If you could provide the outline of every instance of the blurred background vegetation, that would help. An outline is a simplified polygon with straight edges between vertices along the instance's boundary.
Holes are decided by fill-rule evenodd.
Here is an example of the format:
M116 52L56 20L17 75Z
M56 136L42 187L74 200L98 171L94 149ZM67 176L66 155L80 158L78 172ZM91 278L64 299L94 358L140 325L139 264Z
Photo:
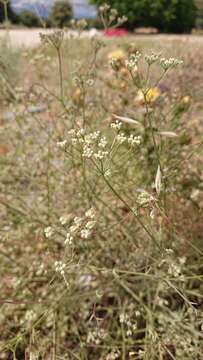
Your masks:
M155 27L158 31L166 33L189 33L193 28L202 29L203 27L203 0L134 0L107 0L106 2L114 8L118 10L119 13L127 16L128 20L124 26L129 30L132 30L139 27ZM60 27L69 26L71 18L74 17L71 4L68 0L63 0L53 1L53 4L46 18L40 20L37 13L26 9L17 14L12 10L11 1L6 0L8 11L8 16L9 22L30 27L39 27L43 25L47 27ZM4 23L6 17L4 3L5 0L0 0L0 22ZM98 7L105 1L101 0L90 0L90 3L95 5ZM92 27L100 27L100 25L97 18L90 22Z
M202 29L203 27L203 0L196 0L195 3L196 3L197 11L196 23L196 27Z
M190 31L193 27L195 23L196 15L196 10L195 3L191 0L140 0L135 1L127 0L123 1L117 0L108 0L107 3L118 10L118 13L125 14L128 18L127 26L131 29L142 26L152 27L156 27L159 31L164 32L174 32L178 33ZM96 4L102 4L103 0L91 0Z

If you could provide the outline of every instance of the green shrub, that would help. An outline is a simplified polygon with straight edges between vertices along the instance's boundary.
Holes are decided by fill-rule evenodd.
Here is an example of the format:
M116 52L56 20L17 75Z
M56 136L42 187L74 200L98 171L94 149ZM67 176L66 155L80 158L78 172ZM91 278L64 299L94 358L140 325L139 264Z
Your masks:
M195 24L196 8L193 0L136 0L132 2L131 0L108 0L107 3L119 11L119 13L125 14L128 18L127 26L132 29L135 27L146 26L150 26L157 27L160 31L167 32L177 32L175 33L189 32ZM103 2L102 0L92 0L92 2L100 6Z
M24 25L28 27L39 27L40 25L40 21L36 14L28 10L23 10L20 15L20 22Z
M200 29L203 29L203 0L196 0L195 3L197 7L197 14L196 23L196 27Z
M55 2L51 10L48 19L48 24L49 22L50 26L57 27L61 28L65 26L68 26L70 21L72 17L72 9L68 2L64 0L60 0Z

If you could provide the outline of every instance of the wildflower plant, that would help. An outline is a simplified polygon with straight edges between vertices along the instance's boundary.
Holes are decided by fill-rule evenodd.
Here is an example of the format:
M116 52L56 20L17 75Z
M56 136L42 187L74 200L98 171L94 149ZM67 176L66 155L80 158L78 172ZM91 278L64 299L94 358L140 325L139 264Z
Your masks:
M166 155L166 148L170 147L168 143L177 141L180 134L175 132L173 128L158 127L155 102L159 94L158 87L168 72L178 66L182 65L182 61L174 58L162 58L160 54L153 53L143 57L138 50L135 54L131 54L124 64L137 94L141 94L144 111L143 119L138 121L123 114L114 116L109 129L93 130L88 122L76 124L67 132L67 136L58 144L70 162L73 157L74 162L83 172L83 177L84 196L96 206L101 214L105 209L109 211L110 219L114 213L118 222L122 222L119 213L122 209L131 225L130 229L124 222L121 226L121 242L126 242L135 249L135 256L131 266L133 270L140 266L146 269L141 271L140 278L147 276L157 282L157 288L153 304L146 303L142 296L136 295L121 279L119 273L121 265L124 273L129 271L129 262L125 263L122 259L114 259L116 265L105 271L113 276L114 280L135 300L135 305L129 305L135 313L135 317L122 314L119 315L121 331L125 340L129 344L134 342L140 330L140 322L146 321L146 336L149 340L149 346L138 347L134 354L142 358L155 357L158 350L160 359L165 353L173 357L173 352L157 332L158 330L149 321L148 317L149 313L154 314L155 308L169 307L168 295L175 292L190 310L195 312L194 305L184 292L185 276L182 265L184 269L185 258L175 256L176 251L178 251L173 232L168 225L166 219L170 217L170 198L176 183L172 170L174 158ZM97 344L108 342L108 336L105 329L100 324L99 318L95 315L97 324L95 330L91 330L87 336L87 344ZM65 244L72 245L74 234L83 223L82 218L76 218L66 237ZM148 255L157 260L148 262L147 268L144 265L145 258L142 252L143 259L138 260L137 256L138 250L143 245L148 248ZM81 238L86 241L95 225L95 221L91 219L80 232ZM158 67L160 72L157 79L152 83L150 76L154 66ZM96 272L98 260L91 257L88 267ZM120 70L116 65L117 60L112 59L109 64L116 73ZM103 251L100 261L105 269L107 259ZM141 61L145 62L146 73L139 69ZM110 197L115 209L109 206L106 194ZM136 236L132 237L131 232L135 225ZM134 180L134 173L139 172L136 184ZM127 354L127 350L123 350L124 358ZM173 249L167 249L170 243ZM150 275L146 274L149 267ZM136 304L139 310L134 310ZM105 214L103 221L107 221ZM113 246L108 243L109 249ZM115 349L112 354L117 354ZM111 357L108 353L107 358Z
M74 44L82 46L81 36L84 23L72 23L73 28L78 30L78 38L66 40L64 31L42 35L42 47L54 51L56 62L49 61L51 72L58 75L52 90L49 77L41 84L35 84L31 99L42 96L48 101L48 121L36 115L26 118L20 107L16 116L19 127L27 142L20 145L29 152L30 159L35 155L36 170L23 154L20 164L25 170L25 182L30 179L22 203L9 210L15 226L12 236L16 239L16 228L22 226L23 230L21 236L28 237L27 224L19 223L17 215L29 222L29 231L35 234L34 243L40 254L40 259L34 260L32 244L23 250L29 255L30 264L12 286L14 295L22 296L22 307L18 309L14 321L17 329L19 318L21 327L14 337L8 335L9 340L2 345L3 353L23 354L25 350L43 357L102 360L125 359L200 359L202 349L201 278L201 264L202 250L198 246L192 223L198 220L200 207L198 200L201 194L200 175L191 165L190 160L201 147L202 141L193 142L184 124L182 117L188 108L188 99L170 96L162 90L163 82L176 74L183 65L182 60L164 57L159 53L145 53L138 49L121 51L104 63L107 44L96 38L85 44L85 54L83 59L73 59L71 64L65 60L70 57L70 48ZM122 23L116 11L105 5L99 9L105 28ZM7 306L3 322L12 317L12 311ZM190 170L195 178L197 190L191 185ZM28 192L33 196L31 210L26 197ZM125 80L125 92L116 86ZM39 126L38 133L31 120ZM26 308L25 298L31 301ZM15 136L14 143L20 140ZM193 265L198 262L199 269ZM22 191L21 181L18 188ZM32 309L34 295L35 305Z

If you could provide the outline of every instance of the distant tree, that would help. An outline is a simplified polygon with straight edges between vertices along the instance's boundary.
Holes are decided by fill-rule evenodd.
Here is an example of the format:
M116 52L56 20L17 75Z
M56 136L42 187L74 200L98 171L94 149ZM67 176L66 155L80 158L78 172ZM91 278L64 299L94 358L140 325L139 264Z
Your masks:
M28 10L24 10L20 13L19 17L20 19L20 23L28 27L39 27L41 25L40 21L38 17L34 12Z
M68 26L70 21L72 17L72 9L70 5L67 0L57 0L59 1L55 1L54 5L53 5L49 14L48 21L49 25L53 27L57 27L61 28L65 26Z
M195 1L197 8L197 12L196 27L202 29L203 29L203 0L195 0Z
M124 15L128 17L128 22L125 24L131 29L135 27L146 26L150 26L157 27L160 31L167 32L175 32L179 33L184 32L189 32L193 27L195 23L196 15L196 8L194 0L107 0L106 2L113 7L117 9L120 15ZM91 2L97 5L102 5L103 0L91 0Z
M10 5L10 1L6 0L0 0L0 22L4 22L8 15L8 20L15 23L18 22L18 16L15 14Z
M193 0L177 0L176 6L174 8L174 16L173 18L168 25L168 27L167 31L172 32L180 33L185 32L187 33L191 31L191 30L195 25L196 18L197 14L197 9Z

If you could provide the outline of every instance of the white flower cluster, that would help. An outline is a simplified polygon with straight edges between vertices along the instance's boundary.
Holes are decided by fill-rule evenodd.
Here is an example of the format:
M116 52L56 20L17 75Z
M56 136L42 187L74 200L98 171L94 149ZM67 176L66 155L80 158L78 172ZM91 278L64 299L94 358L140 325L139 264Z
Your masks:
M108 151L103 151L99 150L98 152L94 154L94 157L97 159L101 160L107 156L108 155Z
M168 274L169 275L173 277L178 279L180 281L184 282L185 280L184 273L183 275L183 270L186 260L187 260L185 256L180 257L176 258L173 250L171 249L165 249L165 256L161 262L160 261L159 267L164 266L162 265L166 266L166 270Z
M71 233L68 232L66 235L66 238L64 242L66 246L67 243L68 245L72 245L73 237L71 234Z
M77 131L78 130L74 129L69 130L68 135L70 139L70 141L72 144L73 145L77 145L75 144L84 142L85 130L86 129L82 128Z
M141 141L141 136L137 135L139 136L136 136L134 135L132 133L128 139L128 143L132 146L136 145L140 145Z
M160 60L160 64L162 68L166 71L166 70L171 69L183 64L183 61L178 59L172 58L172 57L168 59L164 58L161 58Z
M120 323L124 325L126 325L127 329L126 331L126 335L129 337L133 335L133 333L137 328L137 322L134 321L134 322L131 321L129 315L127 314L121 313L120 316Z
M169 304L168 300L167 300L162 297L161 297L158 295L155 300L156 305L161 306L159 307L168 306Z
M117 142L120 144L125 143L123 142L128 142L128 144L130 144L132 146L136 145L140 145L141 141L141 136L138 136L131 134L129 137L127 136L122 132L123 133L119 133L116 138Z
M113 9L110 9L111 16L112 15L117 16L118 14L118 13L117 9L111 8Z
M85 215L87 218L94 219L95 217L95 212L93 208L90 208L90 209L86 211Z
M86 84L88 87L92 87L94 84L94 79L90 77L91 78L87 78L82 76L78 77L77 76L73 78L73 83L77 86L81 88Z
M120 356L120 351L118 350L113 350L107 355L106 360L115 360L119 358Z
M181 275L181 270L180 266L176 265L178 264L172 263L169 265L168 272L168 274L173 276L175 277L179 277L180 273Z
M55 271L59 273L63 276L64 276L65 272L65 270L66 264L61 261L55 261Z
M52 227L50 226L48 227L47 227L44 229L44 233L46 238L49 238L53 235L54 231Z
M100 328L97 328L97 330L92 331L88 333L87 337L87 341L88 345L89 343L93 343L97 345L99 345L107 336L107 334L104 329Z
M130 71L133 71L136 67L142 55L138 50L136 53L131 55L129 58L129 59L126 60L125 63L126 68Z
M90 146L89 144L84 144L83 149L83 151L82 156L86 158L90 158L92 157L94 152L93 151L93 150Z
M57 142L57 146L61 149L63 150L66 149L67 144L67 140L65 140Z
M62 225L66 225L70 219L70 215L63 215L65 216L61 216L59 220L61 224Z
M73 219L73 223L69 228L67 234L66 233L65 245L72 245L73 240L75 235L79 232L82 239L86 239L89 238L96 223L95 218L95 213L93 208L90 209L86 211L85 216L81 217L76 217Z
M106 137L103 136L103 138L102 136L98 145L100 148L105 148L107 144L107 140Z
M160 56L160 54L157 54L153 52L152 51L151 55L145 55L145 60L150 67L153 63L155 63L159 60Z
M99 11L101 12L105 12L109 10L110 9L110 5L109 5L105 3L106 4L104 4L100 6L99 7Z
M100 131L96 131L88 134L86 134L84 129L80 129L79 131L72 129L68 133L71 138L71 141L73 145L77 144L78 143L82 145L82 156L85 158L90 158L94 157L101 160L108 155L108 151L103 150L106 148L106 147L108 143L106 137L101 135Z
M128 19L126 16L121 16L123 17L118 17L117 21L118 25L120 25L126 22Z
M35 312L32 310L27 310L25 314L24 319L22 318L20 321L21 324L24 324L25 327L25 322L27 326L31 326L34 321L35 321L37 316Z
M118 130L120 130L122 125L122 122L121 122L117 120L115 122L111 123L111 128Z
M142 190L138 196L137 199L137 201L141 206L146 205L155 201L155 199L151 194L144 190Z
M121 133L119 133L116 138L117 142L120 144L124 143L127 139L127 138L123 132Z
M180 281L184 281L185 279L183 274L182 273L182 266L184 263L185 259L183 256L183 261L181 264L182 258L179 259L179 263L177 262L173 262L169 263L168 272L168 274L174 277L179 279Z

